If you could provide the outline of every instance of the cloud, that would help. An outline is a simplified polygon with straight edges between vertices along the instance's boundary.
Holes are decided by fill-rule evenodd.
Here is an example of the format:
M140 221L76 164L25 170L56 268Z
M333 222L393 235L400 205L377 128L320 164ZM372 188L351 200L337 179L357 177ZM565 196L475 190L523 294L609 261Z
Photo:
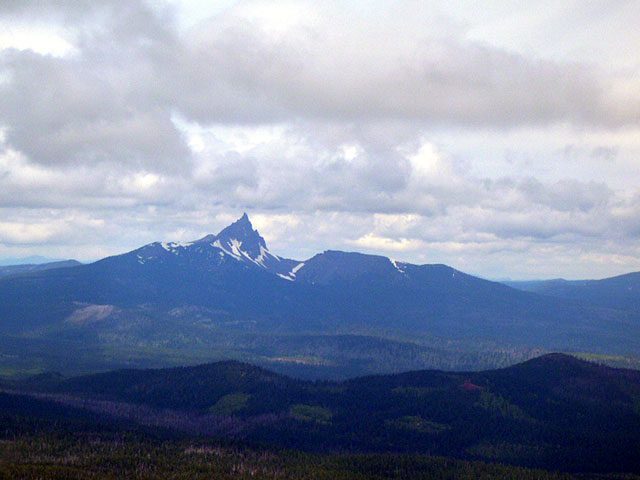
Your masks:
M144 2L29 1L0 3L1 24L20 33L9 42L0 38L0 254L35 245L51 249L51 256L79 256L83 259L119 252L152 240L190 240L221 228L247 209L275 251L301 259L325 248L365 249L370 252L398 252L405 259L420 262L448 262L471 270L501 273L516 264L521 272L548 272L573 260L604 267L606 257L640 266L640 251L629 246L638 234L637 159L640 154L640 97L631 54L612 67L605 59L544 54L555 49L535 32L540 49L529 49L523 33L512 45L506 40L519 25L531 36L537 21L556 25L551 37L566 38L562 18L527 19L530 7L520 2L504 35L495 25L502 21L499 4L463 12L457 6L436 1L387 3L264 1L238 2L184 28L179 6ZM571 18L571 32L594 20L590 8ZM616 43L631 46L623 32L616 33ZM492 42L486 32L500 32Z
M92 4L68 1L54 8L46 2L37 8L27 2L20 7L6 4L1 7L10 14L34 15L43 22L46 12L69 31L75 53L60 58L28 51L4 50L1 55L2 69L10 80L3 84L0 119L7 128L7 142L37 162L73 164L115 162L174 171L189 169L190 151L171 117L177 112L192 121L208 124L225 122L264 123L294 119L371 122L398 119L440 125L490 125L501 127L559 122L611 126L637 124L640 104L637 91L626 91L626 99L614 98L613 79L591 66L532 59L499 48L443 34L433 10L383 9L377 16L335 3L316 5L294 2L249 2L215 16L187 33L177 30L172 9L155 10L141 2Z
M8 2L0 7L8 15L50 23L51 28L63 28L73 47L72 53L57 58L29 50L4 49L0 55L0 67L6 80L0 87L0 121L6 129L6 142L36 163L71 165L117 163L133 168L188 174L193 168L191 151L174 117L179 113L186 121L204 124L269 124L300 119L310 123L359 124L362 132L369 125L388 125L395 119L416 129L431 125L493 126L498 128L564 122L612 127L636 123L640 112L637 91L627 89L625 101L611 97L613 79L591 66L536 59L451 34L461 32L432 8L367 10L364 14L352 5L328 2L322 5L293 2L243 2L185 32L176 28L175 11L167 6L156 10L141 1L98 3L67 1L54 3ZM375 177L383 189L400 188L405 180L401 165L394 174L381 176L374 157L360 173ZM396 138L394 147L384 146L387 158L400 140Z
M173 106L165 101L166 91L157 88L166 72L174 67L171 29L162 25L163 18L141 3L133 2L124 6L117 2L96 4L95 9L85 2L63 2L59 11L50 15L73 34L74 50L71 54L60 57L39 54L31 50L4 49L0 54L0 67L8 80L0 86L0 121L6 130L6 141L11 147L27 155L31 161L45 165L93 165L101 163L118 163L134 168L150 168L178 173L189 168L190 150L171 119ZM52 7L44 1L41 9L26 10L24 4L22 11L42 16Z
M283 9L283 2L253 2L211 19L201 25L186 38L186 58L192 59L185 69L185 88L176 100L185 116L204 123L224 121L244 122L280 120L290 117L350 120L398 118L413 119L435 124L512 126L561 122L615 126L637 123L640 99L636 92L626 92L626 102L615 96L614 79L590 65L529 58L485 43L475 42L443 34L436 25L434 9L415 9L415 3L392 12L382 7L376 19L337 3L314 6L305 3L303 8ZM282 9L287 15L276 15Z
M352 244L357 247L369 250L378 250L394 252L415 251L425 247L424 242L416 239L406 239L408 238L393 239L384 237L380 237L370 233L366 234L366 235L348 243Z

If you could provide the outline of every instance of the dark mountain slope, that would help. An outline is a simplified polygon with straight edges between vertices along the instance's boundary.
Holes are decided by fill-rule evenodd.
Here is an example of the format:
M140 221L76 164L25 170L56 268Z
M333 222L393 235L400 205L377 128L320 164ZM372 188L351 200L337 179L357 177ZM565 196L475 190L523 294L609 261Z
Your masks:
M640 371L623 369L614 369L598 364L585 362L570 356L559 354L551 354L500 370L476 375L473 379L480 382L484 381L506 392L511 392L513 398L523 398L533 392L546 403L548 398L555 398L567 403L592 404L599 404L602 408L615 410L626 407L633 407L640 398Z
M613 347L612 337L617 339L616 347L634 349L627 332L638 331L640 323L634 314L613 312L601 308L585 307L577 302L543 297L519 291L500 284L468 275L445 265L415 265L392 261L384 257L343 252L328 251L305 262L296 274L297 281L312 283L321 293L325 310L340 325L348 324L383 329L392 329L460 338L488 338L515 343L528 343L553 349Z
M151 304L162 310L184 305L196 305L214 308L229 315L242 316L259 315L262 319L279 312L288 301L289 282L275 277L267 272L251 269L239 263L223 262L214 268L210 263L198 261L198 256L186 260L176 257L158 255L153 263L142 265L136 262L137 253L133 252L120 258L112 257L90 265L39 273L27 277L11 278L0 282L0 316L4 332L27 332L56 323L61 324L77 309L87 305L115 305L126 308L144 304ZM152 248L145 248L147 254Z
M85 394L158 407L188 410L206 410L227 394L238 393L258 396L259 404L256 409L247 409L244 413L255 413L255 411L272 411L286 406L287 402L286 398L299 396L302 391L302 382L244 363L232 361L226 361L192 367L182 367L166 369L125 370L74 378L55 388L64 392Z
M548 355L506 369L478 372L457 373L436 371L419 371L393 375L364 377L343 382L308 382L292 380L246 364L229 362L177 369L114 372L73 379L39 387L59 392L107 401L110 412L118 412L117 401L153 407L172 408L190 412L190 425L212 423L211 413L234 417L226 423L235 427L224 430L238 438L312 450L420 452L572 471L640 471L640 372L603 367L563 355ZM193 415L202 415L201 423L195 421Z
M461 339L482 340L559 350L580 350L613 353L627 353L640 351L640 314L583 305L575 301L539 296L465 274L445 265L415 265L393 261L384 257L354 253L327 251L304 262L284 259L269 252L263 238L253 228L247 216L219 232L190 243L153 243L125 254L106 258L95 263L0 280L0 333L30 335L64 335L68 338L80 329L87 335L93 330L98 337L114 337L113 329L141 321L141 317L173 324L166 330L174 331L193 319L175 319L174 310L204 312L216 328L227 329L234 323L254 332L392 335L402 337L439 336L457 341Z
M133 478L208 480L213 478L223 480L237 480L241 478L259 478L332 480L336 479L403 480L461 479L566 480L585 477L527 469L483 462L474 462L422 455L372 454L368 455L341 454L331 455L316 455L298 451L277 449L272 446L262 447L224 440L202 438L151 427L142 428L132 422L118 421L111 415L100 415L49 400L41 400L22 395L11 395L0 391L0 479L47 479L51 480ZM602 476L597 479L621 480L620 475Z
M252 229L247 217L243 216L240 220L223 230L218 236L212 235L185 245L173 243L153 243L121 255L106 258L92 264L37 273L27 276L0 280L0 333L30 333L37 329L63 324L73 312L88 305L113 305L126 308L150 304L160 311L184 305L197 305L217 310L224 315L250 320L256 317L269 325L271 317L278 318L290 310L292 282L278 276L272 264L287 272L294 262L273 255L264 248L264 240ZM235 232L247 235L239 239L231 238ZM246 242L250 251L242 250ZM256 244L259 252L254 258L255 250Z

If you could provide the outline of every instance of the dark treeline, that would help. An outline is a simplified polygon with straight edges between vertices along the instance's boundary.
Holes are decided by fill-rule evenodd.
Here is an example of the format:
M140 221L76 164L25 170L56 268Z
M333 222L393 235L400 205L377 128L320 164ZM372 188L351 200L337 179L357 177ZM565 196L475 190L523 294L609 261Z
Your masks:
M292 451L274 451L238 446L229 447L207 442L178 440L160 442L131 437L106 437L97 433L83 436L55 437L42 436L24 437L0 444L0 479L47 479L51 480L74 479L98 480L111 479L227 479L365 480L402 479L462 479L565 480L576 478L570 475L492 464L418 455L325 455L309 454Z
M49 480L83 479L87 480L120 479L297 479L339 479L477 479L570 480L574 476L480 462L474 462L422 455L372 454L368 455L348 454L323 455L226 441L202 439L175 433L169 430L143 428L131 422L119 421L49 400L4 393L0 393L0 479Z

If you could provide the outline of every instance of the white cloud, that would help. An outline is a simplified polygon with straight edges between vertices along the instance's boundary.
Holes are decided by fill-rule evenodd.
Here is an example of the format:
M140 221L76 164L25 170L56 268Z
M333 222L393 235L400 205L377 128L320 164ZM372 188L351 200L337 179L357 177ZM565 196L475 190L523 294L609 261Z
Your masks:
M636 72L640 62L636 26L640 13L632 2L546 2L485 3L406 2L263 1L207 3L82 2L0 2L3 31L0 44L0 257L26 252L86 259L122 251L152 240L190 240L219 229L247 210L275 252L301 259L328 248L392 252L401 260L448 263L475 273L510 277L604 275L640 268L640 251L633 246L640 232L638 161L640 157L640 89Z
M353 241L349 241L348 243L358 247L370 250L397 252L415 251L425 247L425 243L419 240L403 238L395 239L377 236L371 233L369 233Z
M39 54L60 57L71 55L77 51L73 44L62 35L55 29L46 26L18 25L5 22L0 22L0 51L11 48L21 50L31 50Z

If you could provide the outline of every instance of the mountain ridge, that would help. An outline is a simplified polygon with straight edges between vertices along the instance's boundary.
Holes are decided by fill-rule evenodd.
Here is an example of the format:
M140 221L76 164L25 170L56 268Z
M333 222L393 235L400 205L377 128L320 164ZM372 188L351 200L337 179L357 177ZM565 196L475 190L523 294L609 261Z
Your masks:
M208 234L201 238L187 243L175 242L154 242L122 255L129 255L135 253L138 263L143 264L150 260L154 260L168 254L178 255L187 254L195 254L203 259L218 265L229 260L234 260L249 267L258 267L288 280L294 280L287 275L298 262L278 256L269 250L264 239L252 225L248 216L245 212L239 219L223 229L217 234Z
M636 311L640 310L640 272L631 272L612 277L596 280L566 280L562 279L523 281L512 281L504 282L507 286L534 293L573 300L606 308L621 309Z
M155 242L90 264L0 280L0 335L97 342L97 345L121 345L125 348L151 348L161 351L167 345L176 345L185 351L216 343L221 334L283 335L339 335L374 336L444 344L498 344L502 350L510 348L590 352L629 355L640 350L640 317L637 312L619 311L517 290L502 284L478 278L442 264L415 265L381 256L327 250L301 262L272 254L246 214L221 231L184 244ZM286 351L272 352L273 358L287 358ZM235 349L232 339L226 349Z
M3 266L0 266L0 277L28 274L40 271L62 268L72 267L82 265L82 263L72 259L67 260L59 260L43 263L35 263L15 264Z

